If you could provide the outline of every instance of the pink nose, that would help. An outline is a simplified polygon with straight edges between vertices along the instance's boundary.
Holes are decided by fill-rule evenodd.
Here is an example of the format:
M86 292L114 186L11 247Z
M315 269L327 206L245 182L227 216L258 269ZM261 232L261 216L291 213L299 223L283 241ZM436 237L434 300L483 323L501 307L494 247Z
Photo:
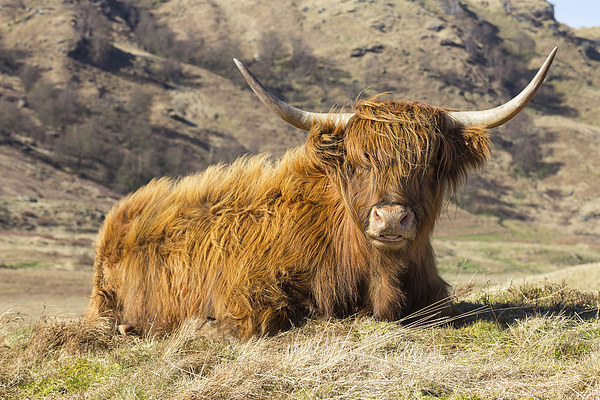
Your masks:
M400 234L414 228L415 224L415 214L410 208L400 205L385 205L381 206L375 206L371 209L370 218L370 225L381 233L379 234Z

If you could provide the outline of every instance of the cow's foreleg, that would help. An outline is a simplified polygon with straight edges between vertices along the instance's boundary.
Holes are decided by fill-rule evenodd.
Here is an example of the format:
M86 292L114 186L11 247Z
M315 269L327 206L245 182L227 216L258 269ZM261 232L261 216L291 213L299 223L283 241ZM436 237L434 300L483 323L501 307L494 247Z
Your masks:
M402 316L406 303L406 297L396 277L391 274L379 273L371 275L371 280L369 294L373 314L375 318L384 320L393 321L397 320Z

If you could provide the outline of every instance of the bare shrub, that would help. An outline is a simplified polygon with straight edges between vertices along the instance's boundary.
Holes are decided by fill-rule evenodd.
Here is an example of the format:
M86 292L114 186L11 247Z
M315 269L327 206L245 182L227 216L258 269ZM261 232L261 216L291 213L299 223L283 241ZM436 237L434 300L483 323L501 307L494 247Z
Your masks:
M15 128L19 121L19 112L16 106L12 103L6 101L0 100L0 138L8 138L15 132Z
M152 94L144 90L134 90L130 95L127 104L127 110L133 115L142 115L147 116L150 111L152 103Z
M77 2L75 8L77 23L75 26L76 34L76 43L74 53L82 54L84 57L88 57L93 62L97 64L102 64L107 61L110 55L112 47L111 43L109 22L103 14L97 5L92 2Z
M145 184L154 177L160 174L160 170L156 163L156 154L150 149L136 154L131 152L127 153L120 167L117 171L113 183L113 188L121 192L127 192L136 189Z
M226 37L216 42L208 42L196 31L192 30L188 32L186 40L177 40L174 32L167 26L160 23L149 9L138 7L130 2L127 7L128 22L134 33L138 44L146 50L153 53L168 58L157 70L159 78L166 81L177 82L183 78L182 72L178 62L190 63L241 83L241 79L231 60L232 58L240 55L241 51L238 42Z
M522 88L526 85L531 77L529 75L529 71L526 65L522 61L510 57L505 53L503 57L499 57L497 63L493 66L492 80L498 83L507 90L510 97L511 97L519 93Z
M121 192L127 192L137 188L155 176L171 173L185 173L198 166L193 155L193 150L187 149L173 153L172 149L179 146L161 138L160 133L150 122L150 115L152 104L152 94L145 90L137 90L132 92L127 102L119 103L109 98L98 99L93 108L95 113L87 121L75 124L63 132L56 141L54 147L58 162L78 173Z
M121 192L131 191L146 183L153 177L158 175L161 171L156 160L152 126L150 124L150 113L152 105L152 94L143 90L137 90L132 92L124 110L119 115L118 125L114 127L121 146L126 150L121 152L121 159L119 163L113 166L113 176L110 185L115 189Z
M160 138L156 138L155 141L155 148L160 148L162 151L155 153L155 163L163 175L169 175L174 176L183 175L192 171L207 167L206 163L201 162L190 147Z
M473 64L485 64L486 61L481 51L481 48L475 38L471 36L467 36L464 40L465 49L470 57L466 61Z
M159 55L168 56L172 55L176 42L174 33L167 27L158 23L155 19L151 12L145 9L140 9L138 12L134 30L138 43L146 50Z
M73 126L68 132L60 137L55 146L56 152L61 155L63 161L77 170L80 171L85 168L91 166L93 162L102 158L104 154L104 146L100 139L103 133L103 128L100 121L96 118L92 118L83 124Z
M514 53L521 59L529 61L536 55L536 43L534 38L526 33L520 32L518 39L515 42L515 48Z
M468 80L468 78L465 74L452 69L444 70L439 72L440 77L444 83L449 86L453 86L458 88L462 91L469 92L475 89L474 84Z
M149 120L149 116L152 103L152 94L143 90L137 90L131 93L127 106L126 113L122 114L122 117L119 122L118 135L122 145L133 152L138 153L147 150L150 146L150 139L152 131Z
M165 82L175 83L179 83L183 80L184 76L183 70L180 63L176 59L168 58L161 62L158 69L157 74L160 79Z
M177 58L206 69L214 73L225 77L235 82L242 83L244 79L240 79L240 75L232 62L232 58L237 57L242 53L238 42L228 38L224 38L220 41L207 43L198 33L192 32L188 34L188 39L179 46L181 50L180 57Z
M21 68L19 72L19 77L24 87L26 92L29 92L39 80L41 76L41 71L38 67L28 64L24 64Z
M308 46L302 39L297 37L291 40L292 51L291 56L287 65L297 74L303 76L314 76L318 74L318 60L312 53L312 52Z
M61 89L57 91L54 104L57 119L61 127L78 121L85 110L83 103L79 98L76 91L68 88L66 89Z
M553 140L553 135L548 132L542 131L534 126L533 121L528 117L527 113L520 113L511 122L507 127L502 127L498 130L503 141L500 143L504 149L508 151L512 157L512 163L513 173L520 176L540 179L557 172L558 165L550 163L544 162L545 156L542 145Z
M4 73L8 73L12 74L17 68L16 66L18 61L18 57L14 51L8 49L4 49L0 48L0 72Z
M0 73L11 74L15 74L18 70L20 66L20 61L25 55L23 51L18 50L10 48L5 48L2 44L2 38L0 35ZM2 9L3 5L0 5L0 9Z
M40 81L33 87L28 96L28 102L31 106L38 114L41 121L46 125L57 130L62 131L66 125L74 123L78 121L84 109L75 91L67 89L57 89L54 85Z
M12 102L0 100L0 139L3 138L7 139L19 135L28 137L40 142L45 142L46 136L44 130L33 122L30 117L25 114Z
M281 35L278 31L270 31L263 34L260 39L258 47L261 59L261 61L272 65L286 57L288 54L284 41Z
M299 37L290 40L277 31L264 33L259 42L259 51L260 59L252 68L255 73L261 76L261 80L266 84L275 95L287 98L293 97L294 101L306 101L302 92L295 91L292 82L302 82L309 81L317 84L327 93L326 89L335 79L334 74L325 60L320 60L313 56L309 46Z

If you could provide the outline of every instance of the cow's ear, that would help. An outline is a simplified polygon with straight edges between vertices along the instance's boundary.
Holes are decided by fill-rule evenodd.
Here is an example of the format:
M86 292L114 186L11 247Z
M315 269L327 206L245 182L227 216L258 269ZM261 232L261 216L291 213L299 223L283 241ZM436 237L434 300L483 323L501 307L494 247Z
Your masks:
M323 124L317 123L310 130L306 145L307 153L314 163L319 165L325 170L329 170L333 168L338 168L342 165L345 156L344 137L344 129L332 123Z
M462 135L464 143L465 161L468 169L475 169L480 167L487 161L488 161L491 155L491 143L488 130L482 127L464 127Z
M466 179L468 172L472 171L482 166L489 159L491 152L491 145L487 129L476 127L451 127L446 130L441 141L439 143L439 153L437 159L438 161L435 176L438 176L448 187L452 192L461 183Z

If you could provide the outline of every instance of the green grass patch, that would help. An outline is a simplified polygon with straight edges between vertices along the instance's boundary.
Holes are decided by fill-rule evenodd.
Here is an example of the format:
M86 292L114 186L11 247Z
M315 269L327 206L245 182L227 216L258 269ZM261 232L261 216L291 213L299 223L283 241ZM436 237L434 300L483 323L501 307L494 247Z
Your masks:
M24 262L12 264L0 264L0 268L9 269L15 269L34 268L40 266L40 262L38 261L34 261L32 262Z
M383 335L391 332L398 328L395 325L385 321L380 321L373 319L366 319L359 325L355 326L351 333L351 337L353 341L358 342L371 335L375 333L379 335Z
M53 374L33 381L25 384L20 388L25 397L42 398L55 395L74 395L81 392L85 392L90 386L101 383L123 371L123 367L118 364L113 363L106 360L97 360L90 358L74 358L71 362L61 367ZM44 367L43 372L47 371Z

